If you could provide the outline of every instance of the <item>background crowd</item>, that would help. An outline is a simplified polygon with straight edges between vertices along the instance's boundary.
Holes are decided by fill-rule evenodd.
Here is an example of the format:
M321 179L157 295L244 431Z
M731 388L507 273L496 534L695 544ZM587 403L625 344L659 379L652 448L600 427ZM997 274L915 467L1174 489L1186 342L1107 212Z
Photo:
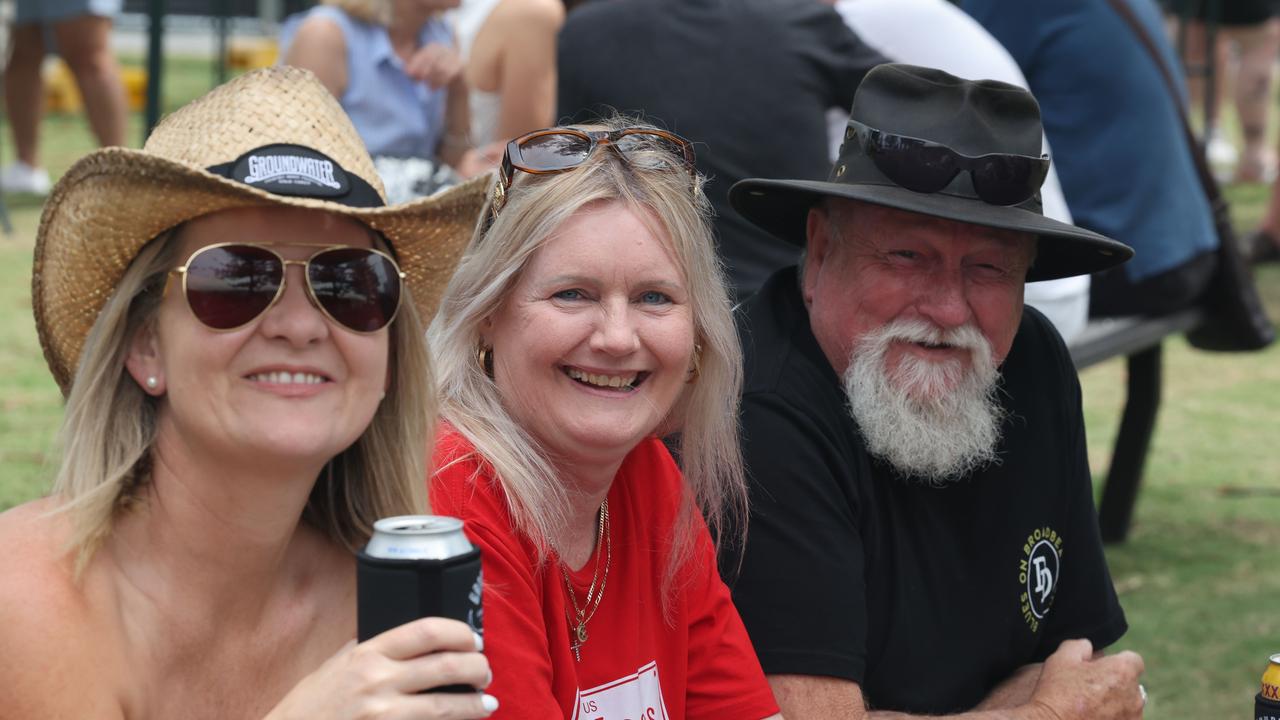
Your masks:
M1046 214L1119 238L1139 250L1137 261L1093 280L1085 277L1028 286L1029 301L1047 312L1069 341L1090 317L1168 312L1200 301L1219 267L1212 213L1181 128L1179 113L1200 115L1218 175L1241 181L1270 180L1276 156L1266 145L1279 23L1269 2L1219 3L1183 0L1127 2L1157 44L1151 51L1119 21L1110 2L1027 6L986 0L884 2L865 0L718 3L645 1L564 3L559 0L324 0L317 7L284 17L278 36L278 61L313 70L349 112L394 200L409 199L494 169L507 140L557 121L581 121L608 109L622 110L705 144L697 158L715 213L717 239L737 298L748 297L771 271L795 261L795 253L742 219L726 202L729 185L747 176L822 177L839 142L841 126L861 74L884 59L937 66L967 77L994 77L1029 87L1042 103L1047 149L1055 162L1043 192ZM108 38L120 2L38 3L22 1L11 22L11 57L3 78L15 154L0 170L0 186L11 192L47 193L50 181L39 157L43 57L55 51L67 62L99 145L124 144L125 96ZM1244 228L1246 255L1266 260L1280 253L1280 199L1275 199L1258 228ZM1234 97L1239 130L1232 133L1218 109L1227 95ZM823 122L830 123L828 151L819 141ZM1163 79L1161 64L1178 75L1172 88ZM1239 136L1242 148L1235 154L1228 138Z

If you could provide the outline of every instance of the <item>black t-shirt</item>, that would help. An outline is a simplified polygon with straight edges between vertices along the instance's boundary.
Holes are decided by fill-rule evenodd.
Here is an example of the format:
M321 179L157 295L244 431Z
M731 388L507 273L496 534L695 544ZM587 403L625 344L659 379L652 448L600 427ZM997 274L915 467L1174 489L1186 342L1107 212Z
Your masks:
M886 60L858 39L832 8L814 0L597 0L570 13L558 39L558 116L562 122L583 122L614 110L636 115L694 141L699 171L710 179L705 190L716 213L715 226L731 280L741 298L755 291L774 270L794 264L800 248L774 237L744 219L728 205L728 190L734 182L749 177L825 179L831 170L825 113L832 107L848 111L858 84L868 70Z
M858 682L870 708L940 714L970 710L1021 665L1044 660L1064 639L1089 638L1099 650L1117 640L1127 628L1102 552L1088 468L1078 379L1061 339L1043 316L1028 306L1001 372L1009 419L1004 423L999 464L939 489L901 477L869 455L849 413L839 381L813 336L792 267L775 274L747 305L742 335L747 359L742 421L744 451L751 484L752 513L742 570L734 582L734 596L766 672L833 676Z

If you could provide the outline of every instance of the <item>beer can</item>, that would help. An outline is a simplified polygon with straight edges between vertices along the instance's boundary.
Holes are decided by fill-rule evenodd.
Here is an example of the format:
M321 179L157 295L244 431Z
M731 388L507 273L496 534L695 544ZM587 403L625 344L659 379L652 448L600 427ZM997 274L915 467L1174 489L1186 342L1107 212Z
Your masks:
M461 519L443 516L416 515L385 518L375 522L373 534L365 549L357 554L357 635L361 642L410 621L429 616L447 617L467 622L476 633L483 634L481 552L466 539Z
M1280 653L1270 655L1268 666L1264 672L1261 682L1261 689L1255 699L1255 720L1280 720Z

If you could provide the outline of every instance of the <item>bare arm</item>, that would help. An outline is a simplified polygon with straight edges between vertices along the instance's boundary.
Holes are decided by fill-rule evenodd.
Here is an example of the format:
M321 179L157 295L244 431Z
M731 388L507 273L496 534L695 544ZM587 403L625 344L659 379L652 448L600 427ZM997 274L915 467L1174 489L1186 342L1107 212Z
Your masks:
M993 689L987 696L975 709L982 710L1007 709L1020 706L1029 702L1041 676L1042 664L1033 662L1020 668Z
M859 684L850 681L831 677L787 674L773 674L767 676L775 698L783 715L814 720L823 720L828 718L844 720L860 720L867 716Z
M345 38L339 25L330 19L322 17L311 17L301 24L284 59L285 64L310 70L335 97L341 99L348 82L347 53Z
M475 47L464 77L482 87L488 79L496 78L493 90L499 94L499 106L494 139L489 145L468 150L454 166L465 178L494 170L499 163L508 140L530 131L553 125L556 99L556 35L564 20L564 7L558 0L520 0L498 4L481 31L485 45L499 48L496 52L478 51Z
M436 152L437 156L451 166L458 167L465 153L470 149L469 136L470 117L469 108L469 87L466 81L461 57L454 45L443 42L432 42L417 49L405 64L405 72L409 77L434 89L443 89L446 94L445 104L444 127Z
M830 677L795 675L769 675L769 680L782 712L792 717L820 720L906 720L921 717L894 712L873 711L866 709L859 685L851 681ZM966 720L1052 720L1052 715L1036 714L1033 708L1012 710L978 711L950 717Z
M1137 688L1137 679L1143 668L1141 659L1130 651L1109 657L1093 654L1088 640L1066 641L1044 665L1027 665L1015 672L972 712L946 716L958 720L1138 720L1142 715L1142 701ZM925 716L867 709L859 685L855 682L831 677L792 675L768 675L775 697L784 715L809 720L908 720Z
M555 0L525 0L517 3L503 3L495 13L511 7L499 17L494 17L501 38L497 90L500 95L500 108L495 139L506 140L530 131L552 125L555 121L556 85L556 36L564 20L563 4Z
M437 153L443 161L456 168L461 165L465 154L471 149L469 140L470 128L469 91L463 75L460 71L448 85L446 105L445 130Z

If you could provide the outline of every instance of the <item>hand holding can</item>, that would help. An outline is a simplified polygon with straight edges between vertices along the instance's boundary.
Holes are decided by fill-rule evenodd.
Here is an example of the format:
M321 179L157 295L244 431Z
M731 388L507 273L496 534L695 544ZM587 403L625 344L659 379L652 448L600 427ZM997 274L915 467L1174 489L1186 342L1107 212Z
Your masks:
M428 717L452 720L472 720L487 717L499 707L497 699L484 693L468 692L464 694L430 692L444 687L485 688L493 677L486 659L480 652L481 640L464 622L430 616L395 628L359 644L350 642L295 686L267 716L265 720L288 720L323 717L337 720L368 717L377 714L399 717Z
M481 553L465 537L461 520L450 516L400 516L378 520L368 545L357 557L357 636L362 642L406 623L425 617L446 617L466 622L478 636L483 636ZM439 689L454 692L472 692L474 688L462 685Z

